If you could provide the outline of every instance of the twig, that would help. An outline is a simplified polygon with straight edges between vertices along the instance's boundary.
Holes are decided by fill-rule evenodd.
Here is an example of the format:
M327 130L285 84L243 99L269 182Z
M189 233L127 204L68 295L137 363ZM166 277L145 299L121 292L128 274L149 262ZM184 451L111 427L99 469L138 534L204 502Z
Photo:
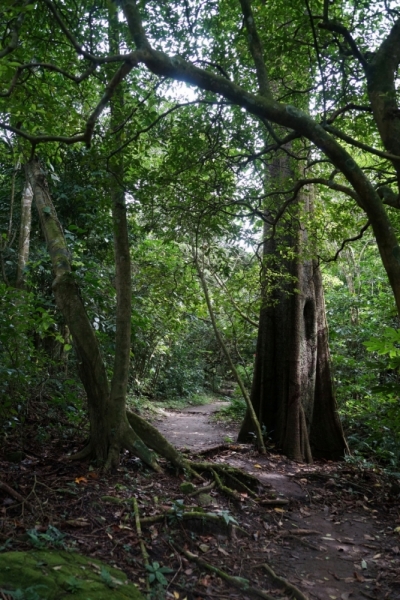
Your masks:
M32 505L20 494L12 488L6 484L1 481L0 482L0 489L4 490L4 491L12 496L17 500L22 503L22 505L27 507L33 515L35 511Z
M298 536L311 535L321 535L321 532L315 530L299 529L295 529L297 530L288 531L284 531L280 532L280 537L287 536L293 536L300 535Z
M149 556L142 537L141 525L138 505L136 497L132 499L132 500L135 517L135 521L137 533L140 544L143 560L145 567L149 566ZM149 577L147 569L146 570L146 591L150 593L150 588Z
M265 498L267 499L261 499L259 500L259 504L263 506L278 506L290 504L288 499L278 498L273 498L275 499L269 498Z
M262 566L268 573L275 583L279 584L284 587L286 591L290 593L297 600L308 600L308 598L295 586L289 582L284 578L277 576L271 567L267 564L263 562Z

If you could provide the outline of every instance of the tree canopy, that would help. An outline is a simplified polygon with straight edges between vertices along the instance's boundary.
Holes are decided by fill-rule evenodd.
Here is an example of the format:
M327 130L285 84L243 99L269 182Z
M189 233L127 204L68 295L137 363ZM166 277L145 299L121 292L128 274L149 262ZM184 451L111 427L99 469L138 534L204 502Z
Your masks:
M302 191L313 194L314 212L300 217L309 239L304 256L328 265L345 256L352 241L365 239L371 229L397 306L400 310L400 250L397 237L400 150L399 146L398 67L400 56L400 14L395 2L361 2L299 1L289 4L275 1L137 2L58 3L51 0L6 1L0 11L0 116L3 195L1 260L4 283L16 280L14 249L20 209L15 195L22 191L24 178L20 165L39 155L72 255L71 267L76 281L84 286L89 317L103 343L106 363L110 369L116 341L111 340L119 318L109 314L119 293L110 245L119 218L112 220L109 201L113 181L125 193L134 276L131 320L138 386L161 385L160 366L179 351L180 335L197 335L210 325L191 259L193 248L200 252L215 296L221 326L245 364L250 362L252 344L240 348L237 342L253 336L242 326L255 321L260 302L256 265L263 260L261 250L263 224L275 235L279 227L297 220L296 203ZM26 273L34 273L42 294L50 290L50 271L39 243L33 243ZM286 156L296 177L275 187L265 182L268 165ZM270 284L278 286L291 278L270 261ZM58 326L53 306L42 307L50 329ZM287 260L297 252L283 243L277 250ZM31 236L38 239L38 220L34 217ZM157 268L162 275L149 289L147 277L156 277ZM245 255L252 247L255 259ZM195 318L198 334L191 330Z

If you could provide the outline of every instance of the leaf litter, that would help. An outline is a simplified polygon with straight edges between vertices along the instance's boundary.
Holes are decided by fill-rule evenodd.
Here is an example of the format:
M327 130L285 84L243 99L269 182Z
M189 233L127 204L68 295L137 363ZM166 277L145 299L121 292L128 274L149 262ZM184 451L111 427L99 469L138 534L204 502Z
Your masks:
M398 481L380 471L339 463L317 461L312 465L304 465L289 460L272 451L261 457L249 446L221 443L227 433L222 426L212 422L202 413L192 412L190 416L193 430L215 443L219 433L221 441L213 449L201 443L189 449L212 462L234 466L256 476L260 482L257 499L240 492L236 500L213 489L211 481L193 482L197 488L208 488L200 506L198 493L183 494L184 473L178 474L163 463L164 473L155 474L142 467L141 462L125 453L118 471L106 476L88 463L73 463L61 458L74 450L66 441L55 438L44 447L26 441L23 461L16 463L0 460L1 479L0 494L0 551L23 550L34 547L54 547L72 550L104 561L123 570L151 598L183 600L267 598L281 600L292 598L324 600L400 599L400 517ZM141 525L140 536L135 525L135 500ZM168 418L164 419L161 429L168 439ZM143 555L143 546L148 557L147 567ZM171 419L171 431L176 430Z

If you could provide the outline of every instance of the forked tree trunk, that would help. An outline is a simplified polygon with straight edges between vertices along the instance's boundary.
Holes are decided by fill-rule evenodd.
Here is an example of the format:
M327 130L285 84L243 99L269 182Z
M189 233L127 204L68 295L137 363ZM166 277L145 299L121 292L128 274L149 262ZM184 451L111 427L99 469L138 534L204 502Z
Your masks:
M300 210L306 212L313 211L307 195L303 194L300 198L292 219L286 218L285 224L277 228L273 236L269 227L265 228L264 254L265 264L263 295L263 304L261 308L251 400L259 420L265 427L267 433L281 450L290 458L301 461L312 462L312 456L338 460L343 457L347 449L340 421L338 417L332 383L322 283L320 271L316 263L305 255L306 233L300 224ZM239 434L239 441L245 441L251 429L250 415L246 415ZM275 171L283 166L275 164ZM272 168L270 175L277 176Z
M120 450L125 448L139 456L143 461L154 469L160 470L154 456L131 426L126 413L124 392L125 380L119 379L120 365L117 357L112 393L110 388L103 359L97 339L86 312L70 266L70 258L65 239L52 202L45 177L38 160L32 159L27 166L29 181L32 188L43 232L45 236L54 272L53 290L58 308L62 313L71 333L78 360L78 370L87 395L90 429L90 440L87 446L77 457L81 458L90 457L96 459L107 468L115 466L119 459ZM121 218L120 227L127 225ZM115 251L118 253L118 244Z

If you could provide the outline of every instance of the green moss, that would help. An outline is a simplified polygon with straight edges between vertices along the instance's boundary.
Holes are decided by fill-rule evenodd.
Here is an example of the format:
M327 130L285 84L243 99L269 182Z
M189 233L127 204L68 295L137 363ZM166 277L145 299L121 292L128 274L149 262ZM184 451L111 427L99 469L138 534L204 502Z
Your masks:
M101 562L75 553L50 551L8 552L0 555L0 592L7 591L15 592L19 589L18 597L24 600L62 600L73 595L74 600L119 600L143 600L143 597L134 585L127 583L127 578L124 573Z
M196 486L194 485L190 482L183 482L180 486L180 491L181 489L182 493L186 495L194 492L195 490L196 492Z

